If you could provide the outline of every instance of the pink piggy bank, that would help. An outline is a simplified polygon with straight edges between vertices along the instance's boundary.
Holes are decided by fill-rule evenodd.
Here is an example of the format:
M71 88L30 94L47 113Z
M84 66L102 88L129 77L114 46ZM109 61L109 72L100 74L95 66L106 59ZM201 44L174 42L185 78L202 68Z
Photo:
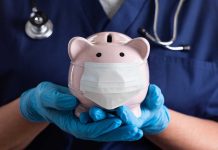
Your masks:
M71 92L79 99L80 103L75 111L76 116L79 116L81 112L86 112L91 107L96 105L108 110L114 109L122 105L128 106L135 115L136 117L140 117L141 113L140 104L145 98L149 84L149 70L147 60L150 50L150 46L147 40L143 38L138 38L132 39L124 34L113 32L101 32L91 36L86 39L81 37L75 37L70 40L68 47L68 51L71 61L69 72L69 78L68 85Z

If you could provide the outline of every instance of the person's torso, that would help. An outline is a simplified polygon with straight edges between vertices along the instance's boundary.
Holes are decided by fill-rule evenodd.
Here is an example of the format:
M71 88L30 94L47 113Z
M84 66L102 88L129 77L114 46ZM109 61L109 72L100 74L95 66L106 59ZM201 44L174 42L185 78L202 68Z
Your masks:
M54 30L53 34L50 38L41 40L34 40L28 37L25 33L25 25L29 17L31 10L28 0L16 2L11 0L4 0L0 2L0 103L1 106L20 96L21 93L43 81L48 81L67 86L68 71L70 63L67 51L68 42L72 37L77 36L87 37L97 32L106 31L114 31L123 33L133 38L141 36L138 32L139 27L144 27L149 33L153 33L154 9L154 1L148 0L125 0L122 5L110 21L97 0L92 1L86 0L59 1L57 0L37 1L39 8L45 12L52 21L54 25ZM158 85L161 89L165 97L165 104L169 108L186 114L209 119L218 120L218 44L216 40L218 37L217 1L192 0L184 2L178 22L178 35L174 45L191 45L191 51L170 51L151 42L151 53L149 57L150 77L150 82ZM86 141L75 139L52 125L40 134L28 149L41 149L45 148L49 149L83 149L83 146L98 149L145 149L147 146L154 149L156 148L144 138L142 140L134 142L118 142L102 143ZM161 0L159 5L158 34L165 41L170 39L172 34L173 20L179 0Z

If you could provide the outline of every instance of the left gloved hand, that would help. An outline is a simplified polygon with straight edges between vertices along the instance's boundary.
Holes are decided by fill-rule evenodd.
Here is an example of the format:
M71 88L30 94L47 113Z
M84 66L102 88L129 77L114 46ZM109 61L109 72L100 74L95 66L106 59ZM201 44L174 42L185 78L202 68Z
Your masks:
M147 96L143 103L141 105L142 114L138 119L127 106L122 106L117 108L116 111L116 115L120 117L124 124L133 125L143 130L144 134L157 134L161 132L165 129L166 129L170 121L170 115L168 110L166 106L164 106L164 98L162 94L160 89L155 85L151 84L149 87ZM99 108L97 112L89 113L91 118L94 120L101 120L107 118L108 114L108 113L103 110Z
M122 122L118 117L114 118L110 118L96 122L86 124L82 124L78 118L74 115L74 111L78 103L77 99L69 92L68 88L49 82L42 82L36 87L26 91L21 95L20 100L20 111L22 116L26 119L32 122L44 122L53 123L57 126L64 131L73 135L78 138L86 140L99 141L101 140L100 136L101 137L108 133L109 134L121 126ZM138 128L136 127L131 129L135 134L129 138L133 140L138 138L137 132ZM107 140L115 140L109 137Z

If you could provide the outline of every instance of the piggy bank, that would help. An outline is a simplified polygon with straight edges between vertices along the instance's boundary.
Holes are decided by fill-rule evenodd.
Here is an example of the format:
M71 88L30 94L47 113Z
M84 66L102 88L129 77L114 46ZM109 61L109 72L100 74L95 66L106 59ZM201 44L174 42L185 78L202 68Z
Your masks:
M81 37L75 37L70 40L68 47L68 51L71 62L69 73L68 86L73 95L77 97L80 102L75 111L75 115L79 116L81 112L86 112L91 106L98 106L104 109L113 111L116 108L122 105L128 106L137 118L141 115L140 103L145 99L149 84L149 70L147 60L150 50L150 46L147 40L143 38L137 38L133 39L123 34L115 32L101 32L91 36L86 39Z

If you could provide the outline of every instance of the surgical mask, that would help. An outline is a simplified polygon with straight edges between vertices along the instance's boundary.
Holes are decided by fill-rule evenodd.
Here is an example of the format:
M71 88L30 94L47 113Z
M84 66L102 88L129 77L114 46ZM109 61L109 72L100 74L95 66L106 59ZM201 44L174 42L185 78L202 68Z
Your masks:
M80 90L84 96L100 106L107 109L113 109L122 105L129 100L139 92L143 89L147 87L148 81L147 77L148 73L145 68L147 64L146 62L140 63L104 63L84 62L84 71L81 78L80 85Z

